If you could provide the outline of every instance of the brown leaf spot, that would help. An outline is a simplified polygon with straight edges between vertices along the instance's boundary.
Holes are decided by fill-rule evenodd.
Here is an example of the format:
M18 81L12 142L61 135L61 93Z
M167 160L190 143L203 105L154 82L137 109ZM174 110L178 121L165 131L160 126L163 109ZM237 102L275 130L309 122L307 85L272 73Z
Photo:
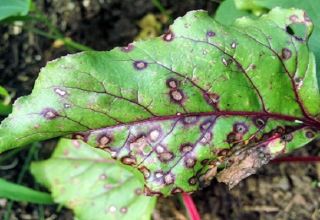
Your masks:
M115 213L117 209L114 205L111 205L108 209L107 211L111 213Z
M142 175L143 174L145 179L148 179L149 178L151 174L149 169L147 167L143 166L138 168L141 173L142 171Z
M173 40L174 38L174 34L170 31L168 32L167 33L163 35L163 40L169 42Z
M305 136L306 134L306 137L310 139L314 138L315 135L313 131L309 130L310 131L306 131Z
M148 65L149 64L143 61L135 61L133 64L135 68L135 69L140 70L145 69Z
M66 103L64 104L64 108L70 108L72 106L70 104Z
M44 108L40 114L45 118L45 119L50 120L54 119L58 117L59 117L59 113L53 109L51 108L45 108L45 110Z
M121 161L123 164L130 165L136 165L137 162L135 157L131 156L126 156L122 158L121 157Z
M113 159L117 159L118 152L117 151L117 150L112 149L108 147L103 149L111 154L110 155Z
M154 174L155 179L159 180L160 179L162 178L164 174L163 175L163 171L159 170L160 171L156 171Z
M234 132L230 132L227 136L227 143L232 144L234 144L242 140L242 134Z
M284 60L286 60L290 58L292 54L291 50L290 50L287 48L283 48L281 54L281 58Z
M105 174L101 174L99 177L100 180L104 180L107 179L107 175Z
M189 177L188 183L191 185L196 185L198 181L196 177L191 177L190 179Z
M237 47L237 43L236 42L232 42L231 44L231 48L234 49Z
M210 132L206 132L203 136L200 141L201 144L204 145L209 144L212 139L212 133Z
M77 140L73 140L72 143L76 148L80 148L81 145L79 141Z
M226 66L228 66L228 62L223 56L222 61L222 63Z
M137 188L136 190L135 188L135 193L137 196L142 195L143 191L141 188Z
M282 136L281 139L286 142L288 142L292 141L293 137L293 135L291 134L286 134Z
M171 193L174 194L182 193L183 191L180 187L176 187L172 189Z
M60 96L63 97L68 94L67 93L67 92L59 88L54 88L54 92Z
M172 152L166 151L168 152L165 152L158 154L158 157L161 162L165 162L166 163L170 161L174 158L174 154Z
M167 151L165 147L163 145L159 144L155 146L155 152L158 154L165 153L163 152Z
M105 184L103 187L104 189L108 191L112 189L113 189L113 185L111 184Z
M261 118L255 117L254 119L253 117L253 122L255 126L259 128L263 128L266 124L267 120L267 118Z
M159 129L154 129L150 131L148 135L151 142L156 142L161 136L161 130Z
M197 160L195 158L188 156L190 157L185 157L184 160L184 165L188 168L193 168L195 165Z
M167 86L172 89L176 89L178 86L178 81L176 79L172 78L171 78L167 80L166 83Z
M112 137L111 136L107 134L104 134L99 137L98 138L97 143L98 141L98 146L101 148L107 147L108 144L112 141Z
M209 120L207 120L203 122L200 126L200 131L202 132L206 132L210 127L212 125L213 121Z
M187 153L192 151L194 147L194 145L190 143L184 143L186 144L182 144L180 148L180 152L183 153Z
M171 100L175 102L180 103L183 101L184 97L184 96L181 90L177 89L178 90L171 90L169 94L170 94L170 96Z
M213 37L217 34L216 33L212 31L208 31L206 35L209 37Z
M133 44L129 44L126 46L121 48L121 51L125 52L129 52L133 50L134 49L134 45Z
M153 191L148 187L146 185L144 188L144 194L148 196L162 196L163 194L161 192Z
M233 127L234 132L238 133L243 135L244 134L248 132L248 126L244 123L238 122L240 123L235 123Z
M303 84L303 80L299 77L295 77L294 80L295 85L298 90L301 89L301 88Z
M66 148L63 152L64 157L65 156L68 156L69 154L69 152Z
M292 15L288 18L293 22L297 22L299 20L297 15Z
M88 138L88 134L82 133L76 133L72 134L72 139L76 139L81 140L85 142L87 142Z
M205 166L206 165L209 163L209 159L204 159L201 161L201 165Z
M129 208L123 207L121 209L120 207L120 212L124 214L127 213L128 209Z
M175 179L174 175L172 173L168 173L164 175L163 180L166 185L169 185L174 183Z
M151 147L149 147L149 144L146 137L144 135L140 135L142 136L137 137L134 141L129 144L129 147L132 152L142 155L146 155L151 152Z
M183 124L187 125L191 125L197 123L199 121L199 117L195 116L191 116L183 118Z
M219 101L220 100L220 96L218 94L214 93L207 93L209 94L204 94L204 97L207 103L211 105L216 105Z

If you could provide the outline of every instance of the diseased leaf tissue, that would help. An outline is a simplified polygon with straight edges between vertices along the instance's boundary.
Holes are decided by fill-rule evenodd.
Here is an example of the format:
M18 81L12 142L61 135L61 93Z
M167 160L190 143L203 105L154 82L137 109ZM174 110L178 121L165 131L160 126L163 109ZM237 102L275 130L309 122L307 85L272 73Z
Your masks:
M316 77L314 55L309 51L307 43L312 30L312 22L302 10L275 8L268 14L256 20L245 18L238 19L233 26L224 26L216 22L205 11L193 11L175 21L169 32L158 38L142 42L136 42L122 48L116 48L109 52L88 52L64 57L49 63L41 72L31 95L17 100L14 111L0 126L0 151L24 145L31 142L61 136L82 140L107 152L114 158L141 171L145 179L145 192L150 195L167 195L183 191L191 192L208 183L214 177L232 187L242 179L255 172L259 167L278 155L289 152L307 143L319 135L320 121L318 116L320 112L320 100ZM288 30L288 26L297 23L305 25L305 37L297 36Z

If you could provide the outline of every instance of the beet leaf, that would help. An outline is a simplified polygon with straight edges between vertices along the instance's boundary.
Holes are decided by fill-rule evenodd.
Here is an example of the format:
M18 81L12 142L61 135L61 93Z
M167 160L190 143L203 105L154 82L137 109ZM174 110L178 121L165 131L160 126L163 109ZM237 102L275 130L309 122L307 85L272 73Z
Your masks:
M307 43L312 31L313 26L307 14L303 10L275 8L258 19L240 18L231 26L225 26L217 22L204 11L193 11L175 21L168 32L161 37L142 42L136 42L121 48L116 48L109 52L87 52L67 56L48 63L42 70L31 95L20 99L15 103L13 112L0 126L0 152L36 141L62 136L81 140L108 153L114 158L141 171L145 179L145 192L150 195L168 195L184 191L191 192L207 184L214 177L232 187L274 157L291 151L306 144L319 135L320 123L320 100L314 54L309 51ZM288 27L296 22L304 26L304 35L300 38L291 33Z

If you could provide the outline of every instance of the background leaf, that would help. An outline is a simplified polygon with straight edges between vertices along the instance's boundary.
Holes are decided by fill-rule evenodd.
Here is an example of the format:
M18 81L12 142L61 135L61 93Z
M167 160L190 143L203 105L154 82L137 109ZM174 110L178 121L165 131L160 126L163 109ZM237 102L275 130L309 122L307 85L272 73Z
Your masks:
M0 198L5 198L10 199L16 201L21 201L34 203L41 204L54 204L50 195L46 193L37 191L24 186L7 181L4 179L0 178Z
M149 219L153 210L156 199L142 195L143 185L141 181L130 172L109 157L104 153L91 148L86 144L80 141L73 141L62 139L55 150L51 158L45 161L32 163L31 171L38 181L48 187L52 192L55 202L62 204L70 208L74 211L77 218L81 220L93 219L97 220L108 219L140 219L144 220Z
M26 15L28 12L30 7L31 1L32 0L0 0L0 20L13 16L19 16Z
M215 176L231 187L279 154L289 152L309 142L319 134L320 97L316 79L314 55L308 50L307 42L313 27L311 22L302 10L276 8L269 13L256 20L245 18L238 19L233 26L224 26L217 22L204 11L193 11L175 21L169 32L159 38L131 44L123 48L116 48L109 52L88 52L65 57L51 62L43 69L30 96L21 98L16 102L14 111L0 126L0 151L23 145L35 141L66 135L73 139L80 139L95 147L99 147L106 151L114 158L137 169L144 174L147 194L166 195L183 191L191 192L206 184ZM298 38L287 30L287 26L299 21L304 27L304 39Z
M245 10L239 10L236 6L234 0L226 0L222 1L215 14L215 19L219 22L226 25L230 25L233 24L236 19L244 16L255 17L251 13Z

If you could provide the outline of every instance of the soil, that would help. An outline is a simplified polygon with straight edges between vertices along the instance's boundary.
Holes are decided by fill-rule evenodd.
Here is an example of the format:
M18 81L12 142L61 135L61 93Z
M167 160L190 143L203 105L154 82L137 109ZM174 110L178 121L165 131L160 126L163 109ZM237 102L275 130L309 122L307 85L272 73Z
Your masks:
M272 219L286 220L301 219L320 219L320 192L318 184L320 177L320 165L311 163L271 163L263 168L256 174L243 181L231 191L224 185L213 181L211 185L202 190L197 192L192 195L202 219L259 219L263 220ZM154 15L159 20L161 33L168 28L169 23L153 4L151 0L63 0L38 0L36 4L60 30L66 36L74 40L97 50L108 50L116 46L123 46L133 41L137 36L141 36L142 25L141 21L148 13ZM12 95L16 98L30 93L40 69L48 61L69 53L76 52L59 45L58 42L21 29L6 25L0 25L0 69L1 75L0 84L9 90ZM179 1L164 0L160 2L173 18L184 15L187 11L195 9L203 9L214 13L220 1L189 0ZM188 219L188 215L178 197L160 198L153 216L154 220L171 219ZM36 206L23 203L13 203L13 213L11 219L38 219ZM15 181L20 171L22 162L26 156L26 151L21 151L11 165L5 169L0 169L0 176ZM57 211L57 206L44 206L46 219L58 220L68 220L73 218L71 211L64 209ZM303 149L297 151L292 155L319 155L320 142L313 142ZM53 148L55 141L50 141L43 144L40 154L40 158L46 158ZM35 183L28 173L23 180L24 185L35 187ZM8 201L0 198L0 218L4 212ZM43 24L38 24L39 29L47 30Z

